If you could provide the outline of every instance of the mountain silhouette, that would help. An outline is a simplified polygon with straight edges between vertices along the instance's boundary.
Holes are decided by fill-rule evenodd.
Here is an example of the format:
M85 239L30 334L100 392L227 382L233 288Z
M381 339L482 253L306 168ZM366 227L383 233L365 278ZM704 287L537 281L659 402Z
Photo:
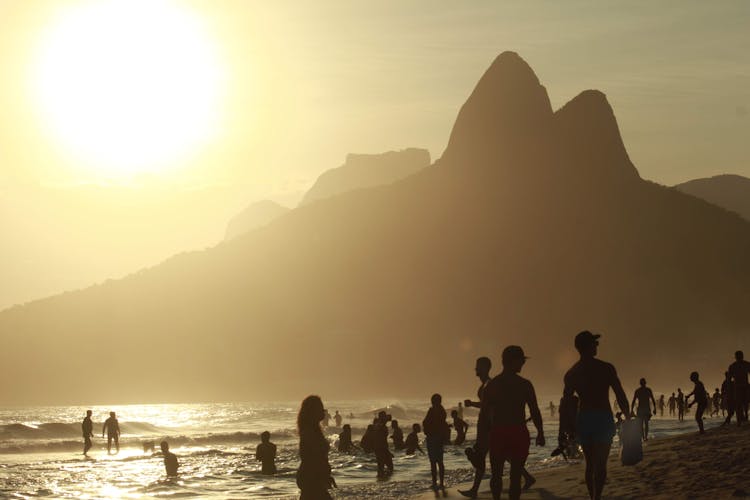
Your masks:
M303 197L300 206L356 189L372 187L394 182L410 175L430 165L430 154L426 149L408 148L400 151L391 151L379 154L348 154L345 162L342 166L328 170L319 176L314 184Z
M673 186L680 191L695 196L715 205L736 213L750 222L750 179L738 175L724 174L706 178L702 178L689 181Z
M225 234L225 240L230 240L247 232L266 225L275 219L288 212L290 209L270 200L263 200L252 203L229 221Z
M574 360L573 336L584 328L603 333L600 355L616 363L627 388L644 375L670 388L694 369L719 376L735 350L747 345L750 311L750 224L736 215L668 187L642 180L628 157L612 110L603 93L585 90L556 112L533 71L516 53L505 52L493 62L459 112L445 152L432 166L391 184L346 193L302 206L261 228L205 251L183 254L124 279L0 312L0 397L3 403L91 399L90 393L126 401L291 399L313 392L329 398L419 396L436 392L465 395L474 386L473 360L488 354L498 367L502 346L519 343L532 358L523 373L534 379L540 393L559 394L562 375ZM22 375L28 369L48 378L44 387L30 387Z

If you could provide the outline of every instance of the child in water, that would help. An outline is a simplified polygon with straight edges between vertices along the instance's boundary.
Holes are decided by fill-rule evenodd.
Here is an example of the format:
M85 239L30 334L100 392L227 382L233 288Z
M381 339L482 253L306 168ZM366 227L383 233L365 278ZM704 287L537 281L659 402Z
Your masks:
M256 460L263 462L261 472L266 475L274 475L277 471L275 464L275 460L277 449L276 445L270 442L270 434L268 431L264 431L261 435L261 442L256 449Z
M460 445L464 443L469 425L459 416L457 410L452 410L451 414L453 421L453 426L456 431L457 435L454 444L456 445Z
M419 445L419 434L421 431L421 427L419 423L414 423L412 428L412 432L407 436L405 444L405 453L408 455L413 455L417 449L422 455L424 452Z

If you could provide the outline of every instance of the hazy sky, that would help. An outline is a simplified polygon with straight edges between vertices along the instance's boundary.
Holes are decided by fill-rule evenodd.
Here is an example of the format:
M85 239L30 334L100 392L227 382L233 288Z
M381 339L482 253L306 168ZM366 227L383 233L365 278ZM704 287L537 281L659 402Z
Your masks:
M0 229L6 242L0 253L0 307L130 272L180 251L211 245L221 240L228 218L251 201L268 197L292 206L321 171L341 164L347 152L379 152L413 146L428 148L435 159L441 155L457 111L486 67L502 50L516 50L534 68L557 109L583 89L596 88L606 93L614 109L630 156L644 178L667 184L726 172L749 176L748 143L750 128L750 2L417 2L242 2L115 2L110 12L100 2L0 0Z

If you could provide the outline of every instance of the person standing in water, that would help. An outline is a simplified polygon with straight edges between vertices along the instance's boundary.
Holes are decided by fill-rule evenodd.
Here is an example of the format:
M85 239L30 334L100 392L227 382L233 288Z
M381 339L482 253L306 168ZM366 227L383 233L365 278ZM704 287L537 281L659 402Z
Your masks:
M665 405L665 395L661 394L659 399L658 402L658 408L660 413L660 417L663 418L664 411Z
M107 437L107 446L108 454L111 454L111 449L112 441L114 440L116 448L116 453L119 453L119 444L120 430L119 423L117 419L114 411L109 413L109 418L104 422L102 430L102 436L103 438L106 430Z
M638 407L636 416L641 419L642 431L642 438L644 442L648 440L649 421L652 415L651 407L651 403L653 403L654 410L653 414L656 415L656 403L651 389L647 387L645 378L641 378L639 382L640 387L635 391L631 406L631 414L635 406L638 401Z
M672 394L668 400L668 404L669 414L671 416L675 416L676 404L677 400L674 392Z
M518 500L521 494L521 479L529 452L530 438L526 423L526 407L529 407L531 418L537 430L536 442L537 446L545 446L542 419L533 385L519 374L527 359L521 347L512 345L504 349L502 355L503 370L487 384L484 392L478 428L489 432L490 459L492 474L490 482L493 499L499 500L502 492L502 472L506 461L510 462L510 476L509 499Z
M748 378L750 371L750 362L744 360L744 352L739 350L735 352L735 362L729 366L728 371L734 384L735 395L734 400L738 426L748 421L748 408L750 401L750 384Z
M734 414L735 410L735 406L734 395L735 397L734 384L729 373L730 372L725 372L725 379L722 384L721 388L722 396L722 402L726 409L727 413L725 421L722 425L729 425Z
M488 442L489 438L488 433L482 430L477 427L476 441L474 447L465 449L468 458L475 469L474 479L472 487L468 490L458 490L461 495L471 498L476 498L478 491L486 469L486 458L489 448ZM478 401L465 400L464 403L467 408L472 407L479 408L481 417L482 400L484 391L487 385L491 379L489 373L491 369L491 360L486 357L481 357L476 360L475 369L475 374L480 380L480 385L477 393Z
M404 438L402 429L400 428L397 420L391 420L391 427L392 433L391 438L393 442L394 448L396 450L402 450L404 447Z
M298 414L297 423L300 440L299 448L300 464L297 474L297 484L301 491L300 500L331 500L328 490L332 487L336 487L336 483L331 474L331 469L328 459L329 444L322 432L321 423L325 418L326 413L321 398L315 394L305 398L302 403Z
M275 463L275 459L277 451L277 446L269 441L271 436L268 431L264 431L261 435L261 442L256 449L256 460L261 461L262 465L261 473L265 475L274 475L277 471Z
M704 384L700 381L698 372L693 371L690 375L690 379L694 384L694 390L686 396L685 401L686 403L692 395L694 399L687 407L692 407L692 405L697 403L697 407L695 417L695 419L698 425L700 435L705 433L704 429L703 416L708 404L708 396Z
M457 411L459 418L463 420L464 416L464 408L462 402L458 402Z
M678 420L680 422L684 421L685 409L685 400L684 395L680 388L678 388L677 400L677 404Z
M377 463L377 478L383 478L392 473L394 468L393 461L393 456L389 450L388 441L388 433L387 422L391 417L381 410L373 426L373 449Z
M424 419L422 424L426 437L426 444L430 463L432 482L432 488L437 490L438 468L439 472L440 488L444 489L444 474L445 470L443 460L444 450L443 446L448 429L448 425L446 421L446 412L442 404L442 398L440 394L433 394L431 398L431 405Z
M177 476L177 472L179 467L179 463L177 458L175 454L169 451L169 446L167 441L162 441L160 444L161 449L164 459L164 463L167 476L172 477Z
M424 452L419 445L419 433L421 432L421 428L420 424L416 423L412 425L412 431L407 437L405 443L405 455L413 455L417 451L424 455Z
M719 388L717 387L712 397L712 407L711 416L717 416L720 414L721 406L721 394Z
M344 453L350 453L354 451L356 447L352 441L352 437L351 426L348 424L343 424L342 431L339 435L338 451Z
M565 374L563 399L572 398L575 392L579 397L579 409L576 425L577 436L585 457L585 478L589 496L593 500L600 500L607 476L607 462L615 430L614 420L609 398L609 389L613 389L618 404L626 419L630 419L630 414L628 400L614 366L597 358L600 335L584 331L576 335L574 344L580 355L580 360Z
M453 420L453 426L456 431L457 435L454 444L456 445L460 445L464 443L469 425L465 421L459 417L457 410L454 410L450 413Z
M92 446L93 430L93 424L91 418L92 410L87 410L86 415L82 423L82 432L84 440L84 446L83 455L87 456L88 451L90 450Z
M340 428L342 423L342 417L340 414L338 410L335 411L334 419L336 427Z

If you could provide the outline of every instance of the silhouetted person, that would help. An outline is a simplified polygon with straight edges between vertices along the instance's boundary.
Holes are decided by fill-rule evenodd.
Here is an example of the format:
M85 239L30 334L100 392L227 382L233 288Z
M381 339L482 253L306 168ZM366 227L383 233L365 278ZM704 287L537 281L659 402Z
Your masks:
M474 479L472 487L468 490L458 490L460 494L470 498L476 498L478 490L485 473L486 467L486 457L489 450L489 438L488 431L483 431L477 427L477 435L474 447L465 449L467 456L475 469ZM470 407L479 408L481 418L482 399L484 391L491 378L489 374L491 367L491 362L489 358L485 357L481 357L476 360L475 369L476 376L480 379L480 386L477 392L478 401L464 400L465 407Z
M677 401L677 405L678 419L680 422L684 421L685 409L685 400L684 395L680 388L678 388Z
M665 395L661 394L659 399L658 402L658 409L660 413L660 417L664 418L663 417L665 405Z
M407 437L405 443L405 454L409 455L413 455L417 450L424 455L424 452L419 445L419 433L421 432L421 428L420 424L416 423L412 427L412 431Z
M717 387L712 397L712 409L711 416L718 416L720 412L721 408L721 394L719 388Z
M584 331L575 336L575 346L580 355L580 359L566 374L564 380L564 398L572 397L575 392L580 398L576 427L578 440L583 449L586 463L585 477L589 495L592 500L600 500L607 476L607 462L615 430L613 415L609 399L609 388L613 389L619 406L626 418L630 418L628 401L614 366L596 358L600 335L595 335L588 331Z
M347 424L343 424L342 431L339 435L338 451L344 453L350 453L356 449L356 447L352 441L351 425Z
M301 491L300 500L324 500L332 498L327 490L336 485L331 473L331 468L328 461L329 444L322 432L321 425L326 413L322 401L319 396L311 395L303 400L298 415L297 422L300 439L299 451L300 457L300 464L297 474L297 484Z
M376 422L373 427L373 449L377 463L378 477L382 478L393 472L393 456L389 450L388 441L388 433L387 422L391 417L384 411L380 411Z
M114 440L116 448L116 453L119 453L119 445L120 429L118 420L117 420L115 412L110 412L109 417L103 424L102 433L103 438L106 430L107 437L107 446L108 454L111 454L111 449L112 441Z
M377 423L377 418L375 418L372 424L368 425L360 441L360 446L365 453L372 453L374 450L375 426Z
M721 387L723 402L724 406L726 407L727 415L723 425L728 425L731 421L733 415L734 417L735 409L735 401L734 399L735 395L734 384L728 371L725 374L725 379Z
M730 365L728 371L734 384L735 395L734 399L738 425L740 425L748 420L748 407L750 400L750 385L748 379L750 372L750 362L744 360L744 355L743 351L735 351L735 362Z
M671 416L675 416L675 411L676 409L677 399L674 392L672 394L668 400L669 415Z
M457 412L459 417L459 418L463 420L464 416L464 408L462 402L458 402Z
M526 407L529 407L531 418L537 430L536 442L537 446L544 446L545 442L541 415L533 386L530 381L518 375L527 359L520 346L508 346L503 350L502 357L503 370L486 385L482 400L482 410L478 424L481 429L489 431L490 457L492 474L490 483L493 499L499 500L502 492L502 471L506 461L510 462L510 480L509 497L513 500L521 498L521 478L529 451L530 436L526 424Z
M261 442L256 449L256 460L261 461L262 465L262 469L261 470L262 474L271 475L275 474L277 471L275 461L277 450L277 446L269 441L271 436L268 431L264 431L261 435Z
M392 433L391 438L393 442L394 448L396 450L402 450L404 447L404 438L402 429L400 428L397 420L392 420L391 425L391 429Z
M636 416L641 419L643 442L648 440L649 421L652 415L651 404L652 402L654 410L652 414L656 415L656 403L651 389L647 387L645 378L641 378L639 382L640 387L635 391L631 406L631 413L632 413L637 401L638 405Z
M459 417L457 410L454 410L450 413L453 420L453 427L456 431L457 435L454 444L456 445L460 445L464 443L466 436L466 432L469 426L464 420Z
M177 458L175 454L169 451L169 446L167 441L162 441L160 445L164 459L164 463L167 476L171 477L176 476L179 467L179 463Z
M336 427L341 427L342 421L342 417L337 409L335 412L334 419Z
M92 410L87 410L86 415L82 423L82 433L84 440L84 446L83 455L87 456L88 451L90 450L92 446L93 430L93 424L91 418Z
M699 379L699 373L694 371L690 375L690 379L694 384L694 390L685 397L686 402L692 395L694 399L689 405L697 404L695 419L698 425L700 434L704 434L703 414L708 404L708 395L703 384Z
M327 409L326 411L325 409L325 414L324 419L323 426L327 428L330 424L331 416Z
M554 417L555 415L556 407L552 401L550 401L548 406L550 413L550 417Z
M440 394L434 394L431 398L431 405L422 423L422 427L426 436L426 444L431 471L432 483L432 488L437 490L438 469L439 471L440 488L444 488L444 471L445 471L443 459L445 438L448 428L446 411L442 405L442 398Z

